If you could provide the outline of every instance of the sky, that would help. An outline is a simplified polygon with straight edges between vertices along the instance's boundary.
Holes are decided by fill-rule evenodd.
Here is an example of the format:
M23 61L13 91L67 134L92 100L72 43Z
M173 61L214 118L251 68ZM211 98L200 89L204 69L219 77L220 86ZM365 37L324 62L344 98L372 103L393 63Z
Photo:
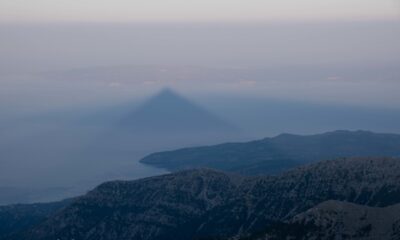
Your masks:
M70 99L67 88L73 86L84 93L79 94L74 90L77 99L93 96L112 98L123 95L115 89L127 90L126 96L131 96L133 91L140 86L156 90L166 85L173 87L177 79L184 79L191 88L208 91L216 89L223 91L227 89L277 98L310 99L314 101L333 101L342 103L385 106L398 108L400 83L400 0L214 0L142 0L0 0L0 106L10 109L11 102L24 102L31 104L33 98L41 98L46 105L49 95ZM55 94L55 89L60 89L60 93Z
M0 0L0 22L43 22L64 21L113 22L132 22L187 21L270 21L315 20L370 20L374 19L391 20L400 18L400 0L286 0L158 0L37 0L33 1L25 0Z

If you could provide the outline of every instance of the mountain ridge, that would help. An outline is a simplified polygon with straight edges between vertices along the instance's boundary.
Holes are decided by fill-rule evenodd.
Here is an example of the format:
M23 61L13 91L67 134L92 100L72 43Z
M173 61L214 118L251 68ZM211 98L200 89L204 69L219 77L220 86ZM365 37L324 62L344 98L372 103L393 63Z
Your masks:
M200 169L184 171L133 181L115 181L102 184L87 194L77 199L57 213L26 231L15 235L14 239L28 238L32 240L39 239L96 239L103 240L126 239L158 240L171 239L227 239L233 237L245 237L269 227L278 222L285 224L296 216L328 200L346 201L372 207L385 207L400 203L400 160L396 158L349 158L329 161L324 161L297 168L277 176L255 176L245 177L208 169Z
M367 131L353 131L340 130L321 134L307 135L282 134L272 138L268 138L247 142L238 142L188 148L184 148L171 151L153 153L139 160L143 163L173 171L199 167L208 167L218 169L224 171L230 171L248 175L253 175L276 174L297 166L314 161L333 159L341 157L374 157L385 156L400 157L400 134L393 134L375 133Z

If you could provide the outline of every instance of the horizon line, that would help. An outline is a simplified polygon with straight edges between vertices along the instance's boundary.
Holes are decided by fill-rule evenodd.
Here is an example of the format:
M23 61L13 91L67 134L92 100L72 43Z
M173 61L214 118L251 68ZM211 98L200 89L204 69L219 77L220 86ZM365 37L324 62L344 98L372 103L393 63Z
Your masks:
M134 20L120 21L116 20L114 21L92 20L0 20L0 26L3 25L72 25L76 24L99 25L140 25L144 24L155 25L200 25L204 24L206 25L210 24L233 25L241 24L244 25L256 25L293 24L323 24L346 23L400 23L400 17L392 17L388 18L344 18L340 19L336 18L326 19L282 19L246 20Z

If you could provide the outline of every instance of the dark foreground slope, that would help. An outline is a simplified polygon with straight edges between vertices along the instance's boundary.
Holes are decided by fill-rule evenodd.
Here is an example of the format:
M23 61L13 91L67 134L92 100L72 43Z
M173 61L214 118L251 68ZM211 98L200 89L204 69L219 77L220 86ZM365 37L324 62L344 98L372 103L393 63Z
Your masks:
M73 199L68 199L63 201L51 203L25 204L21 204L5 206L0 206L0 239L7 239L8 236L14 233L20 232L28 229L35 224L40 223L47 219L50 215L58 211L73 201Z
M295 217L291 222L301 225L314 225L316 230L305 235L304 239L312 239L312 235L316 239L329 239L341 237L351 239L357 238L360 239L400 239L400 204L398 204L382 208L362 206L344 202L332 201L327 201Z
M352 239L363 240L386 239L391 239L395 240L400 239L400 204L398 204L382 208L378 207L371 207L359 205L352 203L331 200L322 203L294 217L290 221L276 223L269 226L265 232L252 234L254 235L240 240L282 240L289 239L308 240L331 239Z
M190 239L196 231L202 221L202 217L209 211L217 206L224 205L227 199L233 198L241 178L234 179L228 175L210 170L194 170L128 182L119 181L104 183L76 201L65 210L57 214L42 224L23 234L16 235L15 239L21 238L38 239L146 239Z
M185 171L167 175L134 181L120 181L105 183L78 199L62 210L41 223L33 226L27 231L23 231L9 239L61 239L100 240L147 239L151 240L172 239L230 238L268 231L277 224L292 224L292 219L300 219L299 224L309 218L298 215L328 200L339 200L372 207L385 207L400 203L400 160L389 158L358 158L322 162L293 170L275 177L241 177L206 169ZM272 229L279 231L279 226ZM345 221L339 218L337 222ZM337 231L343 231L338 227Z
M142 159L141 162L172 171L201 167L205 167L251 175L278 173L298 165L315 161L332 159L342 157L360 157L385 156L400 157L400 135L392 134L381 134L364 131L336 131L322 134L304 136L287 134L283 134L273 138L266 138L261 140L242 143L230 143L211 146L188 148L165 152L154 153Z

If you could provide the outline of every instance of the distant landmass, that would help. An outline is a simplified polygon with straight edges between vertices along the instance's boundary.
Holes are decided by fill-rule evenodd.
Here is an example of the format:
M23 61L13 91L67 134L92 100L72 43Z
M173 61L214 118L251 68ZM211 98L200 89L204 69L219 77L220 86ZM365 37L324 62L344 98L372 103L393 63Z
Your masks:
M282 134L276 137L242 143L228 143L210 146L187 148L171 151L153 153L140 160L143 163L173 171L185 169L204 167L250 175L275 174L286 170L296 166L320 160L327 160L342 157L358 157L385 156L400 157L400 135L396 134L389 134L375 133L367 131L345 131L341 130L327 133L306 136L287 134Z
M29 239L33 240L68 239L86 240L91 239L109 240L126 239L154 240L221 239L290 239L294 236L298 239L377 239L398 239L400 232L398 221L400 197L400 159L392 158L348 158L329 161L324 161L298 168L276 176L248 177L206 169L190 170L133 181L115 181L102 184L89 193L66 204L49 215L44 213L46 220L39 220L8 235L3 230L2 239ZM0 214L3 223L15 218L18 213L8 210L4 218L4 209ZM24 218L19 218L14 226L24 223Z

